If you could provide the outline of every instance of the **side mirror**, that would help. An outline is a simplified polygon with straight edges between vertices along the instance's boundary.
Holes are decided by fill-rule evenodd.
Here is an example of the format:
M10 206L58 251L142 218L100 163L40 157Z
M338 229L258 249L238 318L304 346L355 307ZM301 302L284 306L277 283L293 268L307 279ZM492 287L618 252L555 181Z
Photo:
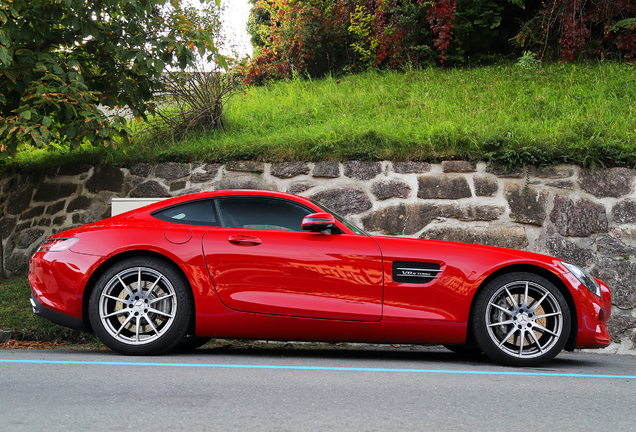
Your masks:
M310 231L315 232L323 231L330 228L334 226L336 222L334 216L329 213L316 213L305 216L302 221L302 229Z

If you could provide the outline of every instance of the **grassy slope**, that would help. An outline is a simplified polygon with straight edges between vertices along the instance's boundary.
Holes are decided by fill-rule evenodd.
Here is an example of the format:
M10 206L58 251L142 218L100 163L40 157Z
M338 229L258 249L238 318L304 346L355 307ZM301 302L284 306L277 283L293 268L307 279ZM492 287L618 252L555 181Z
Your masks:
M512 66L494 66L471 69L430 69L407 72L368 72L363 74L317 80L297 80L248 89L246 93L235 97L227 106L224 131L203 133L180 142L154 142L145 145L140 143L114 152L91 148L68 155L39 151L21 153L17 161L23 168L70 163L110 163L123 165L143 161L223 161L240 159L283 160L363 159L424 160L434 161L446 158L487 159L493 157L509 164L568 162L584 165L636 165L636 66L628 64L596 63L581 65L550 65L522 75Z

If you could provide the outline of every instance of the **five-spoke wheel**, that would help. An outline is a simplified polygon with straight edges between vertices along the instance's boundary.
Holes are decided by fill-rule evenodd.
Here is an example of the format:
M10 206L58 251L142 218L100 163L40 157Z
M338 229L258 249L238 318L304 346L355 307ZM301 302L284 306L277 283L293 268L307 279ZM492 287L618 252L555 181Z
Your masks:
M495 361L513 366L530 366L544 363L552 359L563 349L570 332L570 313L566 300L558 289L546 279L530 273L511 273L497 278L486 285L478 294L473 311L472 320L475 340L484 352Z
M190 298L187 294L182 277L166 262L154 258L140 257L119 262L107 270L98 281L92 293L89 306L89 315L93 329L102 342L110 348L124 354L149 355L165 352L181 341L187 331L192 315Z

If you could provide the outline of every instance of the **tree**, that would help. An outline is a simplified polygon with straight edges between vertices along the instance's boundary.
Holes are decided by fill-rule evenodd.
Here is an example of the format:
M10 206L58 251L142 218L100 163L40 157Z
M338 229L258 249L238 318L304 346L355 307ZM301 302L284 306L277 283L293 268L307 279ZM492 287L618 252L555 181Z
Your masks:
M198 54L226 66L225 60L217 51L214 38L218 33L220 0L200 0L206 7L199 9L182 5L181 0L5 0L0 5L0 158L15 155L19 144L29 144L41 147L51 140L59 140L75 148L82 144L111 146L130 138L122 117L108 118L97 108L98 104L113 108L128 107L136 118L146 118L146 111L154 109L151 100L153 93L162 89L161 74L168 66L184 68L193 63Z

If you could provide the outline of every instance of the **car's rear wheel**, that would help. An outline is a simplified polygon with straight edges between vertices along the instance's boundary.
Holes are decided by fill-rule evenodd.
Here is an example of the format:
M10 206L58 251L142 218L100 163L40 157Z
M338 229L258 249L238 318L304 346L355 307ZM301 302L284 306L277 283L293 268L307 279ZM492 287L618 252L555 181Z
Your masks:
M150 355L159 354L169 350L182 340L188 329L192 315L192 304L182 277L171 265L159 259L150 257L136 257L119 262L107 270L99 279L91 295L89 306L89 315L92 327L99 338L106 346L120 353L130 355Z
M532 273L519 272L503 275L489 282L478 294L474 304L472 323L475 340L484 353L499 363L515 366L536 366L552 359L565 347L570 331L570 312L567 302L561 292L546 279Z

